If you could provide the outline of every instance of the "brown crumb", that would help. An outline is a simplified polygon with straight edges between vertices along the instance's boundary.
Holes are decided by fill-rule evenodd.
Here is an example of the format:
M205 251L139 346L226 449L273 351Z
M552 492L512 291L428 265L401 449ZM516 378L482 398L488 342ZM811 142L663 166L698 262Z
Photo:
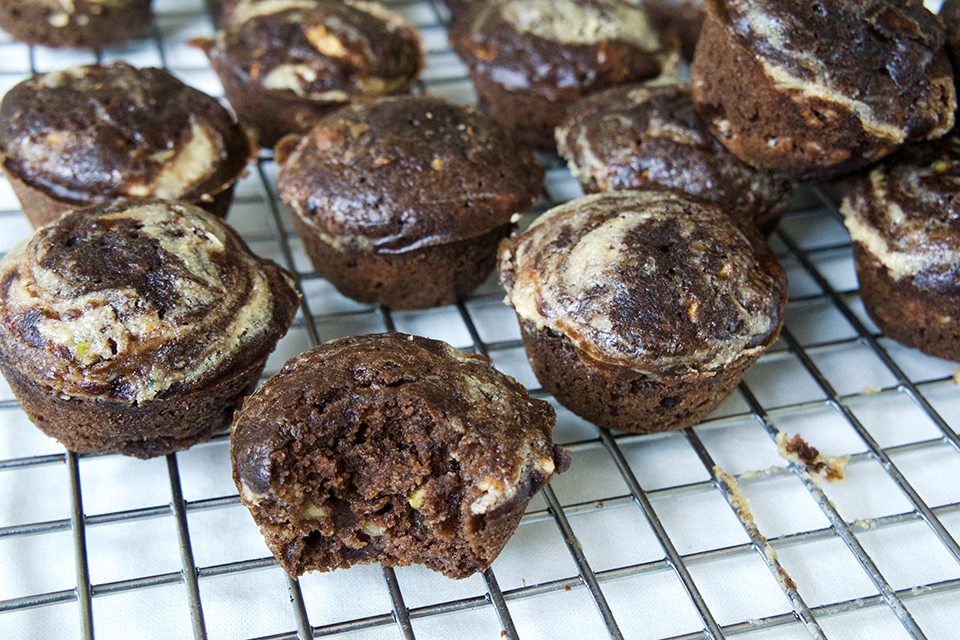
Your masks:
M803 466L807 472L816 477L822 477L831 482L844 480L846 466L849 461L849 456L837 457L821 455L817 449L807 443L797 434L790 440L785 433L779 432L776 437L780 456L786 460L795 462Z

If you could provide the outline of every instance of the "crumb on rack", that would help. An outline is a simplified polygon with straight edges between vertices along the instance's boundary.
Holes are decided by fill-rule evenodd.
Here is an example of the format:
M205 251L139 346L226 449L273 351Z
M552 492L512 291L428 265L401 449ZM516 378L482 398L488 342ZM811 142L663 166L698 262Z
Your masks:
M858 519L854 521L854 528L859 532L863 532L877 529L878 524L877 520L873 518L867 518L865 519Z
M769 566L773 569L776 578L784 592L795 591L798 587L791 577L781 565L776 551L770 544L768 540L760 531L755 522L749 507L750 500L744 496L738 486L736 477L726 473L719 465L714 465L712 469L715 477L727 487L726 496L729 504L735 508L738 517L746 529L748 534L761 548Z
M764 469L756 470L748 470L739 474L739 478L742 480L751 480L762 477L767 477L782 473L784 472L784 467L776 465L772 465Z
M821 455L817 449L807 443L798 434L790 438L783 432L778 432L776 438L779 455L786 460L794 462L804 468L818 484L820 478L825 478L828 482L843 481L845 477L845 469L849 461L849 455L840 457L828 456Z
M724 472L719 465L714 465L713 470L716 477L725 483L729 491L728 501L736 510L738 516L744 524L754 524L753 517L749 507L750 500L745 497L739 488L735 477Z

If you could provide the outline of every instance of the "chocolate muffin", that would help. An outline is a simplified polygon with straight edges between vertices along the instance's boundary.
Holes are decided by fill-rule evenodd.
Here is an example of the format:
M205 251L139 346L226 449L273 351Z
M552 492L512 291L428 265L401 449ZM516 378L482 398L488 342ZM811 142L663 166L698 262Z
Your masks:
M241 4L214 40L195 40L194 44L204 49L223 85L226 97L244 122L253 128L261 146L272 147L286 134L305 132L321 117L350 101L406 92L424 65L424 55L418 30L378 3L361 0L279 0L272 2L249 2Z
M939 15L945 27L947 52L949 56L954 70L955 78L960 71L960 0L945 0L941 8Z
M317 273L332 282L340 292L358 301L378 303L396 309L419 309L449 304L468 295L494 268L498 242L512 231L515 214L525 211L542 191L543 169L529 150L516 141L504 127L470 107L458 106L430 97L381 98L347 107L321 120L298 144L288 159L282 147L277 157L284 163L278 177L282 197L291 207L295 225Z
M843 0L766 0L758 3L745 0L705 0L708 15L691 69L694 96L699 112L723 144L746 163L798 180L825 180L862 168L895 151L905 143L942 137L953 126L956 101L952 70L944 46L944 29L937 17L924 8L921 0L850 2Z
M680 39L682 56L688 60L692 60L705 17L705 12L703 0L643 0L643 4L652 22L660 32L673 31Z
M572 412L600 426L641 434L689 427L721 405L755 361L778 335L787 293L785 273L768 247L753 234L746 234L716 206L668 191L650 189L587 195L554 208L539 217L527 231L501 243L499 276L507 291L507 302L517 313L527 357L542 386Z
M90 49L97 49L144 37L152 17L150 0L0 0L0 28L6 31L15 39L33 45Z
M211 17L215 27L219 29L230 21L232 14L240 3L240 0L206 0L206 5L210 12Z
M886 335L901 343L937 357L960 362L960 139L955 132L940 141L914 146L879 165L852 185L843 198L842 211L853 242L853 251L862 300L869 315Z
M0 369L30 419L45 433L78 453L114 451L144 459L184 449L229 425L235 408L255 386L268 355L292 322L299 301L292 277L275 263L254 256L236 233L216 217L193 205L155 200L126 200L73 211L36 231L28 241L21 242L0 261Z
M151 197L192 202L216 214L225 216L235 182L239 179L254 151L245 132L215 99L188 86L162 69L138 69L119 61L106 66L80 66L34 76L14 86L0 101L0 160L26 215L35 227L51 221L71 209L127 197Z
M451 578L463 578L489 567L516 528L530 497L570 463L565 451L550 442L555 416L550 404L530 397L519 383L495 370L484 356L465 354L442 342L395 333L351 337L325 344L291 360L246 401L233 426L231 452L240 499L250 510L275 558L292 576L374 562L387 566L422 564Z
M648 79L677 69L679 64L679 43L674 35L656 33L642 7L623 0L498 0L479 3L451 25L450 40L453 48L468 66L478 94L480 106L496 119L516 131L525 142L541 150L555 150L554 128L562 122L567 106L578 99L607 87Z
M610 88L575 103L567 110L567 118L556 130L558 153L566 159L573 175L579 179L587 192L630 189L648 186L659 186L678 189L691 195L712 201L743 224L769 235L785 209L790 184L757 171L742 162L713 137L706 124L697 115L688 83L675 78L661 78L644 83Z
M479 4L482 4L488 0L444 0L444 4L448 7L452 20L456 20L460 16L464 14L472 7Z

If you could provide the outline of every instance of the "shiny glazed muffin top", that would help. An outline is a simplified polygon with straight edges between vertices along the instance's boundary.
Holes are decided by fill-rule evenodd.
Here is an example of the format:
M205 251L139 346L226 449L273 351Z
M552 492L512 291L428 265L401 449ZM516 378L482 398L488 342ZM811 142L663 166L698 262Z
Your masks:
M786 275L770 250L759 240L745 235L730 218L712 205L667 191L653 189L602 193L579 198L546 212L525 232L500 244L500 278L507 290L507 300L521 319L569 338L585 361L601 366L624 366L651 376L711 371L749 352L767 347L778 334L786 295Z
M542 189L543 169L530 150L518 143L504 127L471 107L453 105L439 99L426 97L381 98L346 107L324 118L302 138L282 166L278 177L283 199L332 246L389 253L405 251L478 236L511 222L511 217L528 209Z
M136 404L199 386L236 366L246 366L267 355L292 321L298 298L291 275L274 263L253 255L236 233L216 217L195 206L162 201L124 201L77 210L40 229L8 253L0 263L0 358L25 376L73 397L110 399Z
M106 65L80 66L33 76L10 89L0 104L0 149L5 169L30 186L60 200L86 205L119 197L147 197L176 198L194 201L213 195L234 183L253 153L245 133L215 99L186 85L163 69L137 69L123 62Z

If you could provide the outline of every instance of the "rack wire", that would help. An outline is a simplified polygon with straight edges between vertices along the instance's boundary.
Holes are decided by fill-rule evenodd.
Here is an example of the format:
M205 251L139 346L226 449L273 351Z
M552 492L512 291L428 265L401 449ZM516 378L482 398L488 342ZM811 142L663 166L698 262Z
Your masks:
M72 454L33 429L7 387L0 382L0 637L5 638L457 638L656 638L661 639L956 638L960 620L960 373L956 364L921 355L883 337L862 309L849 244L831 189L804 189L770 240L790 276L790 296L781 337L725 405L698 426L676 433L640 437L598 429L559 407L555 439L571 449L573 465L532 501L516 534L489 571L456 582L419 567L395 569L364 566L292 580L275 564L229 477L228 432L184 452L149 461ZM493 275L465 302L431 311L399 312L351 302L314 274L275 191L276 162L265 152L240 185L228 219L256 251L296 271L305 298L296 323L269 361L265 376L313 344L348 335L394 329L431 337L492 357L494 364L549 401L525 361L517 324ZM161 66L213 96L223 94L202 53L186 45L191 38L213 33L209 15L195 0L157 0L151 38L94 55L0 42L0 92L33 73L82 63L123 59L140 66ZM467 104L476 100L466 71L446 43L447 12L437 0L388 0L386 4L423 29L429 64L415 90ZM798 434L825 454L850 457L844 482L825 483L778 455L776 436ZM547 157L546 194L521 221L582 193L558 157ZM31 232L7 183L0 181L0 254Z

